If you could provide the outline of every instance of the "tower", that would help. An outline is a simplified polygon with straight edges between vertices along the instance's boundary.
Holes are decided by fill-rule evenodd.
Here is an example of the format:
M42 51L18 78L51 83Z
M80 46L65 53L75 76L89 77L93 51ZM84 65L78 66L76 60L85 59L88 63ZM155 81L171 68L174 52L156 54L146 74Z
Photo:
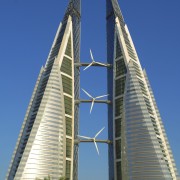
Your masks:
M25 117L19 136L8 172L7 177L8 180L19 179L33 179L47 177L48 175L55 179L65 176L68 180L77 179L77 166L72 164L77 164L78 156L78 149L74 145L74 138L78 132L78 109L73 100L79 98L79 73L77 68L74 68L74 63L79 62L80 54L80 0L70 0L68 7L63 20L60 24L44 68L42 67L32 95Z
M108 116L109 138L113 143L113 145L109 145L109 180L144 179L168 179L177 180L177 172L174 161L162 122L154 97L152 90L145 71L142 68L127 26L124 20L117 0L106 0L107 7L107 59L109 64L113 64L113 69L108 69L108 92L110 95L110 99L112 102L108 109Z
M107 64L95 62L91 53L93 62L89 64L80 62L80 23L81 15L80 10L81 4L81 0L70 0L69 4L62 22L59 27L47 60L45 67L42 67L29 105L25 117L8 172L7 179L11 180L43 178L49 175L54 179L65 176L69 180L78 180L78 144L81 142L91 142L95 144L97 150L97 143L107 143L109 148L109 180L149 179L153 180L160 179L170 179L177 180L177 172L173 158L158 109L145 70L143 71L129 32L124 20L117 0L106 0L107 40ZM92 103L91 108L96 103L106 103L108 106L108 132L109 136L108 140L97 140L96 138L103 129L100 130L94 137L87 140L80 139L78 135L79 123L79 103ZM79 84L80 74L79 68L83 66L102 66L107 68L107 76L109 100L96 100L107 95L99 96L95 98L84 91L92 100L81 100L79 96L80 82Z

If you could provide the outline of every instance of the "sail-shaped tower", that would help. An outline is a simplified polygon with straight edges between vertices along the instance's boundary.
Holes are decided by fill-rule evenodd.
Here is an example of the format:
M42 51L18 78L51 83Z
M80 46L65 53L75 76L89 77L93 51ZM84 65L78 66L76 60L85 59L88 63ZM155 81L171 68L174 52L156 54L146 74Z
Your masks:
M70 0L68 7L63 20L60 24L51 49L46 63L44 67L42 67L31 98L25 117L19 136L13 155L7 176L8 180L30 179L34 180L37 178L43 178L49 176L53 179L57 179L61 177L65 177L69 180L77 179L77 170L78 166L73 164L77 164L78 156L78 151L76 147L74 149L74 138L77 134L78 126L78 109L73 100L79 98L79 70L74 67L74 63L79 62L80 56L80 0Z
M81 10L81 0L69 0L69 4L62 22L59 27L45 65L41 70L32 95L16 145L6 179L9 180L34 180L38 178L42 179L49 176L54 180L64 177L68 180L78 180L78 144L81 142L93 142L97 148L97 142L108 143L109 171L109 180L177 180L178 176L176 167L161 118L156 103L146 72L142 68L127 26L124 20L117 0L106 0L107 43L107 64L96 62L92 57L93 62L89 64L80 62L80 32ZM103 130L99 131L94 138L88 138L88 141L82 140L78 138L79 122L79 102L92 103L91 108L95 102L108 104L108 140L96 140L96 136ZM96 66L102 66L107 68L107 80L109 99L100 101L90 95L91 100L82 100L79 98L80 80L80 66ZM103 97L108 95L98 96Z
M107 22L107 60L109 64L113 64L113 69L108 68L108 92L111 96L110 99L113 103L108 108L108 116L109 138L113 143L113 145L109 145L109 180L132 180L136 179L141 180L164 180L177 179L177 172L172 154L161 118L156 104L152 90L145 71L142 68L127 26L124 20L117 0L106 0Z

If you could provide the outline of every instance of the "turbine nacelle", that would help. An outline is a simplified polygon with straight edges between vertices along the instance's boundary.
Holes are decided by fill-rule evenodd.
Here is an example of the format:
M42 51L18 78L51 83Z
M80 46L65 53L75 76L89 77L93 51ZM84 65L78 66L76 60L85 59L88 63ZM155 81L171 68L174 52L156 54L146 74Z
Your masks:
M96 141L97 136L106 128L104 126L93 138L85 136L81 136L79 134L78 137L89 140L92 140L95 146L96 150L99 156L99 153L100 155L99 151Z
M86 70L87 69L94 64L98 64L97 65L108 67L106 66L108 65L100 62L96 62L94 59L91 49L90 50L90 54L92 62L85 68L83 69Z
M90 110L90 114L91 114L94 104L95 100L98 99L108 96L110 94L100 96L94 97L88 93L88 92L83 89L82 89L85 94L92 99L92 102Z

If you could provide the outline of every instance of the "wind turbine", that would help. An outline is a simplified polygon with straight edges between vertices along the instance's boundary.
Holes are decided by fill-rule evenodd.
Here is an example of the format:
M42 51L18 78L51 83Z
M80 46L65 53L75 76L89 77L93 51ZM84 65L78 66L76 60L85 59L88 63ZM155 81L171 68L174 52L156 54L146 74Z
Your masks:
M94 138L89 137L85 136L82 136L78 135L78 137L85 139L87 139L87 143L88 142L93 142L97 151L97 152L99 156L99 150L96 142L97 140L96 139L99 134L103 131L105 127L103 127L94 137ZM89 140L90 141L88 141L88 140Z
M100 62L96 62L94 59L91 49L90 50L90 54L92 62L85 68L83 69L85 70L89 68L91 66L95 64L98 65L107 67L107 64L106 64Z
M100 96L94 97L88 93L88 92L83 89L82 89L85 94L92 99L92 102L90 110L90 114L91 114L94 104L95 100L98 99L108 96L110 94Z

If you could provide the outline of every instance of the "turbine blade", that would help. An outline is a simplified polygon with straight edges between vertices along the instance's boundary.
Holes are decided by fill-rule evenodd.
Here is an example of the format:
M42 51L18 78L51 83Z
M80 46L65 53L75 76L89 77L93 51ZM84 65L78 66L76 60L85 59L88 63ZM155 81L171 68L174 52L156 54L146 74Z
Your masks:
M93 62L91 63L85 68L82 70L84 71L90 67L91 65L92 67Z
M96 141L94 140L95 147L97 151L97 152L99 156L99 151Z
M90 110L90 114L91 114L94 104L94 100L93 98Z
M106 68L107 65L103 63L97 62L94 63L98 64L102 66L105 66Z
M94 58L91 50L90 48L90 53L92 62L94 62Z
M84 136L77 135L78 137L86 139L92 139L92 138Z
M104 97L109 96L109 94L105 95L95 97L95 99L98 99Z
M94 138L96 138L105 128L104 126L95 136Z
M89 93L82 88L83 91L88 97L93 98Z

